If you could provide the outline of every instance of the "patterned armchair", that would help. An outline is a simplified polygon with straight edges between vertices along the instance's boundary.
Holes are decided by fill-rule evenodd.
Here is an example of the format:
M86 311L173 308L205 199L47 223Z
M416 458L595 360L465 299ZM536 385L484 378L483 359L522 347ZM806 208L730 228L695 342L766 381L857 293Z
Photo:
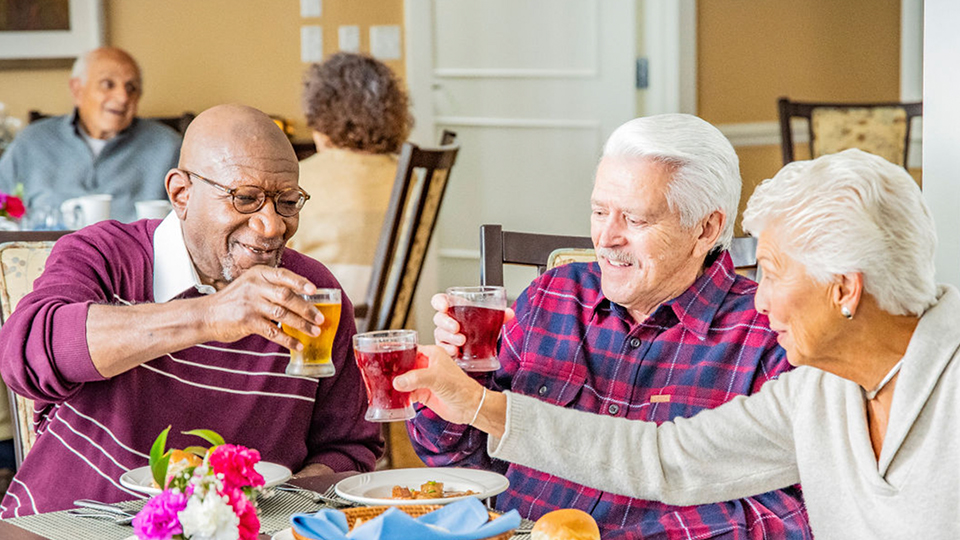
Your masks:
M852 148L857 148L880 156L892 162L906 167L910 143L911 123L914 118L922 116L922 103L893 103L849 104L798 102L781 97L778 104L784 165L794 160L794 145L790 123L792 118L805 118L808 122L811 158Z
M5 321L22 298L32 290L34 281L43 272L45 263L54 244L54 241L36 241L32 242L7 242L0 245L0 322ZM0 440L14 438L18 466L32 446L36 438L34 427L34 410L33 401L7 391L6 385L0 384Z

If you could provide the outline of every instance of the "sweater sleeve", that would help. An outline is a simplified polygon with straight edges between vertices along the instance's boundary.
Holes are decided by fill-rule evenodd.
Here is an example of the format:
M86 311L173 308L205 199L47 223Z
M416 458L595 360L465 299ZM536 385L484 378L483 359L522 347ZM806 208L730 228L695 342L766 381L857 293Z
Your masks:
M743 498L799 483L791 417L797 385L805 369L799 369L764 385L760 392L749 397L740 396L717 408L703 411L691 418L678 418L660 425L586 413L554 406L529 397L508 393L507 422L504 438L490 440L488 449L491 456L531 467L592 487L636 498L655 500L674 505L696 505Z
M364 418L367 408L365 391L359 369L354 359L352 341L356 328L352 303L344 295L340 324L333 346L333 360L336 370L336 376L320 380L316 397L308 441L308 454L304 465L319 463L326 465L335 471L372 471L376 461L385 451L379 424L368 422Z
M108 303L113 301L111 278L114 273L97 247L80 233L63 237L58 241L46 263L44 273L34 281L34 290L23 298L0 331L0 371L5 382L17 393L33 399L58 402L70 397L86 382L104 380L92 363L86 340L86 317L90 303Z

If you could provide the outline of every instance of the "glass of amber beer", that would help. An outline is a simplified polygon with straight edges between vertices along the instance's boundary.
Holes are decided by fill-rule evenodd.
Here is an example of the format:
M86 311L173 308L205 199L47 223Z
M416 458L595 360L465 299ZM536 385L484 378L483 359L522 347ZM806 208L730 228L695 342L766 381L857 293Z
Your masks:
M291 350L291 358L286 370L286 374L307 376L320 378L333 376L336 371L332 361L332 345L339 326L341 310L341 289L318 289L314 295L302 295L305 300L314 304L324 317L319 336L311 336L286 325L282 325L284 332L298 340L304 346L302 351Z
M393 388L393 379L417 367L417 332L413 330L389 330L356 334L353 339L356 361L359 368L367 391L368 407L365 419L372 422L386 422L412 419L416 414L411 404L410 393L398 391Z
M448 314L459 323L460 331L466 338L464 345L460 347L459 355L455 359L464 371L471 372L495 371L501 367L497 357L497 342L504 319L504 312L506 308L506 295L504 287L490 286L478 286L476 287L451 287L446 290L449 305Z

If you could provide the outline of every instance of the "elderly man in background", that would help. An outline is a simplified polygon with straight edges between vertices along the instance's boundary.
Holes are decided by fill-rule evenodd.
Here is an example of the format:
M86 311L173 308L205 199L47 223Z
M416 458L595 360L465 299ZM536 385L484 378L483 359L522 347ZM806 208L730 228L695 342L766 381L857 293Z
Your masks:
M0 157L0 192L11 193L22 183L27 220L38 219L35 214L58 208L64 200L88 194L112 194L111 213L113 218L126 222L136 219L134 201L167 198L161 179L167 170L176 165L181 137L172 129L159 123L135 117L143 89L141 73L135 59L119 48L104 47L87 52L78 58L74 66L69 86L75 108L72 114L40 120L27 126Z
M279 463L302 475L352 470L369 471L384 449L378 426L365 422L365 396L350 344L355 330L352 306L347 298L332 349L336 376L322 379L285 375L290 349L303 347L278 327L278 322L315 336L324 317L300 295L339 284L325 266L284 246L298 228L298 213L309 196L298 185L298 164L291 144L267 115L246 107L234 105L214 107L198 116L186 132L179 165L166 174L166 188L175 210L163 220L143 220L128 224L105 221L59 239L41 276L0 331L0 370L11 389L37 401L38 437L3 501L2 517L64 509L79 497L114 502L138 496L117 481L124 472L146 464L152 441L168 424L173 426L168 446L181 448L196 442L179 432L202 427L220 432L228 442L258 449L265 461Z
M739 395L756 393L765 382L790 368L766 319L752 307L757 284L735 273L729 252L741 189L737 155L728 141L711 125L691 115L670 114L636 119L618 128L607 141L597 172L591 200L591 231L599 262L569 264L553 269L534 281L515 303L516 317L504 326L499 354L501 369L480 381L492 390L507 390L568 408L611 416L662 423L717 406ZM492 459L486 452L487 435L475 428L448 422L426 408L407 424L417 451L429 465L481 467L506 472L511 487L496 499L498 509L516 508L530 520L558 508L578 508L595 516L605 538L811 538L799 489L790 487L749 498L707 505L680 507L618 495L598 486L587 486L538 470L535 464L516 465ZM437 341L453 354L464 339L455 321L446 314L446 297L436 296ZM604 465L585 461L580 467L591 470Z

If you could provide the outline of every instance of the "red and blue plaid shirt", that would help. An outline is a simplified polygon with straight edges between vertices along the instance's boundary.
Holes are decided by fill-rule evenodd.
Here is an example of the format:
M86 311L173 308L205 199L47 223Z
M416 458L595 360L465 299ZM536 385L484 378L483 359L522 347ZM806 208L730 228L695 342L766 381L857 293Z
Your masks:
M516 318L504 327L499 354L502 369L484 378L489 387L532 396L557 405L594 413L660 423L716 407L737 395L757 392L762 384L790 368L765 317L754 310L755 283L735 273L729 254L723 251L685 293L659 306L646 320L636 324L624 308L607 300L602 293L598 264L573 263L553 269L534 281L516 302ZM454 466L490 469L506 474L511 487L497 498L498 510L515 509L531 520L557 508L578 508L593 515L606 538L649 538L812 539L799 487L794 487L740 500L698 506L680 507L623 496L588 487L526 467L491 459L486 452L487 436L477 429L444 421L425 408L407 426L418 455L430 466Z

